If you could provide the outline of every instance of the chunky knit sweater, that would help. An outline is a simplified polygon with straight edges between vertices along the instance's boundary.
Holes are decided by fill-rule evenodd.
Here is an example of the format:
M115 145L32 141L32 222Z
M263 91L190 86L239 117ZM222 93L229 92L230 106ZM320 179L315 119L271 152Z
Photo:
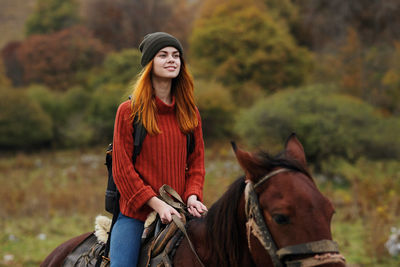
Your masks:
M149 199L158 194L158 190L163 184L167 184L176 190L185 201L191 195L197 195L198 199L202 201L202 193L205 173L204 164L204 145L199 112L197 111L199 124L194 131L195 148L192 154L187 159L187 152L186 135L181 132L175 113L175 99L171 105L167 105L157 97L155 97L158 115L157 122L161 133L156 135L147 134L142 144L142 148L134 166L131 161L134 147L133 136L133 128L131 116L131 105L130 101L123 102L119 107L115 118L113 145L113 177L121 196L120 201L121 214L143 221L152 210L146 203ZM186 172L186 162L188 167Z

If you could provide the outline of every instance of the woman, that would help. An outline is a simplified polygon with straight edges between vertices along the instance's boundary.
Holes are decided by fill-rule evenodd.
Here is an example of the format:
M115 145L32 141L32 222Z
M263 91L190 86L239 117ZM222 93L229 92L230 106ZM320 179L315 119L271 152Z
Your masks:
M113 228L111 239L110 252L111 266L136 266L140 249L140 244L144 221L149 213L154 210L158 213L163 223L171 222L173 214L180 216L173 207L156 197L158 190L163 184L167 184L176 190L187 204L188 210L193 216L200 217L207 209L202 203L202 193L205 173L204 166L204 144L202 134L200 115L194 103L193 88L193 80L186 67L183 58L183 50L179 41L171 35L161 32L156 32L145 36L139 48L142 53L141 63L143 68L135 85L132 95L132 101L126 101L119 106L115 120L113 146L113 177L120 193L120 208L121 212ZM135 116L139 118L147 132L139 155L134 165L132 164L133 144L133 130L132 121ZM194 151L187 157L186 133L193 132L195 143Z

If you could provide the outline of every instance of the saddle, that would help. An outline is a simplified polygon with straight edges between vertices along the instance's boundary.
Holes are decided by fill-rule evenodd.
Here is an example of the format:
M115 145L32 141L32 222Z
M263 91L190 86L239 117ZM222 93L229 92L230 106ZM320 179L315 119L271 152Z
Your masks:
M183 236L183 233L179 229L175 221L180 220L177 216L176 220L166 225L162 225L160 218L157 215L153 222L148 226L146 227L142 237L142 243L138 266L139 267L163 267L172 266L171 258L173 258L176 248ZM182 219L181 223L184 228L186 217L181 212Z
M172 188L167 185L163 185L159 190L161 199L176 209L177 209L181 216L181 218L175 215L172 216L172 222L166 225L162 224L160 219L156 212L152 212L148 217L145 223L145 229L142 236L142 244L138 267L173 267L171 260L174 256L177 246L185 235L193 252L202 266L204 266L194 248L187 234L185 226L187 221L192 219L186 209L186 207L181 198Z
M181 216L181 218L175 215L172 216L173 220L170 224L162 224L160 219L156 212L152 212L145 221L145 228L142 237L142 243L138 267L172 267L172 259L177 248L184 236L188 239L190 247L202 266L204 266L197 254L187 234L185 227L186 222L191 219L185 205L179 195L168 185L165 185L160 188L160 198L167 203L177 209ZM96 218L96 231L92 233L68 255L62 266L69 266L94 267L98 266L105 267L109 267L109 261L101 261L99 264L97 261L103 253L105 248L111 224L111 220L103 215Z

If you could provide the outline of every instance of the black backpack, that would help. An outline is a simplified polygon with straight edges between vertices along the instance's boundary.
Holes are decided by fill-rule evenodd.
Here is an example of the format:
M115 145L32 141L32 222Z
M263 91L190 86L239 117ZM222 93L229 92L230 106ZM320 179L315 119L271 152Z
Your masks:
M105 195L105 210L113 214L119 213L119 193L117 188L114 182L112 172L112 154L113 144L111 143L108 147L106 153L106 160L105 165L107 166L108 174L108 180L107 187ZM144 139L147 133L143 125L139 122L136 116L133 121L133 132L134 148L134 152L132 158L133 165L135 164L137 156L138 156L141 150ZM186 134L187 140L187 154L188 158L193 151L195 146L193 133Z

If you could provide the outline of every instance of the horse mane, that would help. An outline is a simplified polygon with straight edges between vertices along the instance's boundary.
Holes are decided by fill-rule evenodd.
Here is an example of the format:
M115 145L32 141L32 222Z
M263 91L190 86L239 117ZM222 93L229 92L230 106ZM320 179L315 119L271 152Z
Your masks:
M207 231L208 240L213 240L213 242L209 243L210 248L211 258L217 259L217 263L219 267L228 266L238 266L239 262L239 257L243 252L243 246L238 229L240 228L237 216L237 208L245 187L245 181L244 177L240 177L233 183L230 186L220 199L217 200L210 208L205 218Z
M245 178L242 176L232 183L226 192L210 208L205 219L207 231L207 239L214 242L209 243L210 258L218 259L216 263L219 267L229 266L232 267L239 266L240 262L240 257L247 246L247 241L241 240L239 231L240 227L238 217L238 210L239 202L244 191L245 185ZM265 152L261 151L256 154L261 163L262 167L266 173L271 171L278 166L300 172L312 179L307 170L296 161L286 157L284 153L279 153L275 157Z

